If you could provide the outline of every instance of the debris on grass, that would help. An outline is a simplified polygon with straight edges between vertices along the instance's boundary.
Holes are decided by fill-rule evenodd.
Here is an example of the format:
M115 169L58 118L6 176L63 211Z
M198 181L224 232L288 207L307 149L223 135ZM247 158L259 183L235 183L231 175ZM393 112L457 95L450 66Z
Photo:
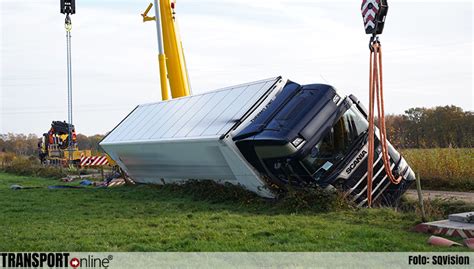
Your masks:
M48 189L83 189L84 187L79 186L63 185L54 185L52 186L48 186Z
M442 237L436 236L431 236L428 240L428 244L435 246L449 247L458 246L462 246L462 245L458 243L448 239Z
M40 188L42 187L26 187L18 184L14 184L10 186L10 189L15 190L30 189L35 189Z
M474 238L469 238L467 239L466 239L463 241L464 245L470 249L474 250Z
M89 180L85 179L83 180L79 183L79 184L83 186L88 186L93 185L94 182L93 182Z

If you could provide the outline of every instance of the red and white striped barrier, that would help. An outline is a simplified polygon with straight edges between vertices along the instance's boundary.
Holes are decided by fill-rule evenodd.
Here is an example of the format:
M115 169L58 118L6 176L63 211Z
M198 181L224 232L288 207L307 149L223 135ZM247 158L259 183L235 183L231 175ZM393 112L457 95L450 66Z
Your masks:
M417 232L427 233L436 235L440 235L456 237L460 237L465 239L468 238L474 238L474 224L468 223L455 222L447 220L443 220L439 221L432 222L419 224L413 229Z
M93 156L89 157L81 157L80 164L81 167L94 166L104 166L109 164L106 156Z

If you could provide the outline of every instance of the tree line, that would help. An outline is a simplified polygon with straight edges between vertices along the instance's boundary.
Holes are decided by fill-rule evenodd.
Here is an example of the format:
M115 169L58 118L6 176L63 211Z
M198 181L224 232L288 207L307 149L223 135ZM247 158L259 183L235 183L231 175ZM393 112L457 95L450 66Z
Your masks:
M398 115L386 115L386 121L387 131L389 139L396 148L446 148L450 147L461 148L470 148L474 147L474 113L455 106L440 106L432 108L413 108L406 110L404 114ZM3 152L12 152L19 155L37 155L38 151L38 143L39 137L34 134L17 134L10 133L6 134L0 134L0 150ZM82 134L77 134L77 141L80 150L84 150L89 149L95 152L100 151L99 143L104 136L100 135L87 136Z
M387 133L390 141L395 147L402 148L470 148L474 147L474 113L471 111L463 111L462 108L454 106L439 106L432 108L411 108L401 115L389 115L385 117L386 121Z
M14 153L18 155L38 155L38 143L40 138L35 134L17 134L9 133L7 134L0 134L0 152L10 152ZM76 136L78 148L81 150L91 150L94 152L100 152L102 151L99 146L99 142L101 141L104 136L100 135L87 136L82 134L79 134Z

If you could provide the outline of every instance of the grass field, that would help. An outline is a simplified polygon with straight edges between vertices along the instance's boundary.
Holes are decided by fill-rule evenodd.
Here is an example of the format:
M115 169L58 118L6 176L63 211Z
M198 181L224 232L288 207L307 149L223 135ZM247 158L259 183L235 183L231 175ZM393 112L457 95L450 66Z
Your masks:
M349 210L325 213L306 212L294 214L263 201L257 205L234 201L224 202L197 199L191 195L171 189L146 186L124 187L101 189L95 188L50 190L46 186L58 184L58 180L18 176L0 173L0 251L204 251L446 251L452 249L432 247L426 244L427 235L408 231L419 220L413 213L398 213L391 209ZM10 190L12 184L44 187L38 189Z
M408 149L400 151L413 169L421 178L423 188L427 189L436 190L469 191L474 191L474 148L465 148L461 149L448 148L444 149Z

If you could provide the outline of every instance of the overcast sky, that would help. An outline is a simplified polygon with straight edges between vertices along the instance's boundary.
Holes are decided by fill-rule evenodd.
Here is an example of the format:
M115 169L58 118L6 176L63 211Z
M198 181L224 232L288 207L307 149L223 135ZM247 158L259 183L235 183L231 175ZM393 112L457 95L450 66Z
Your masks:
M343 94L353 93L366 103L368 92L368 36L364 33L359 0L341 1L291 0L179 0L176 7L193 93L201 93L223 87L281 75L301 84L314 83L327 83L333 85ZM107 133L137 105L161 100L156 55L157 48L154 22L143 23L140 15L151 0L77 0L77 14L73 15L73 70L74 122L77 131L88 135ZM392 0L383 36L386 109L388 113L400 113L411 107L428 107L451 104L473 111L473 6L472 1L414 1ZM52 120L67 120L66 48L64 26L64 16L59 14L59 0L0 0L1 45L0 56L0 133L42 133L48 130Z

